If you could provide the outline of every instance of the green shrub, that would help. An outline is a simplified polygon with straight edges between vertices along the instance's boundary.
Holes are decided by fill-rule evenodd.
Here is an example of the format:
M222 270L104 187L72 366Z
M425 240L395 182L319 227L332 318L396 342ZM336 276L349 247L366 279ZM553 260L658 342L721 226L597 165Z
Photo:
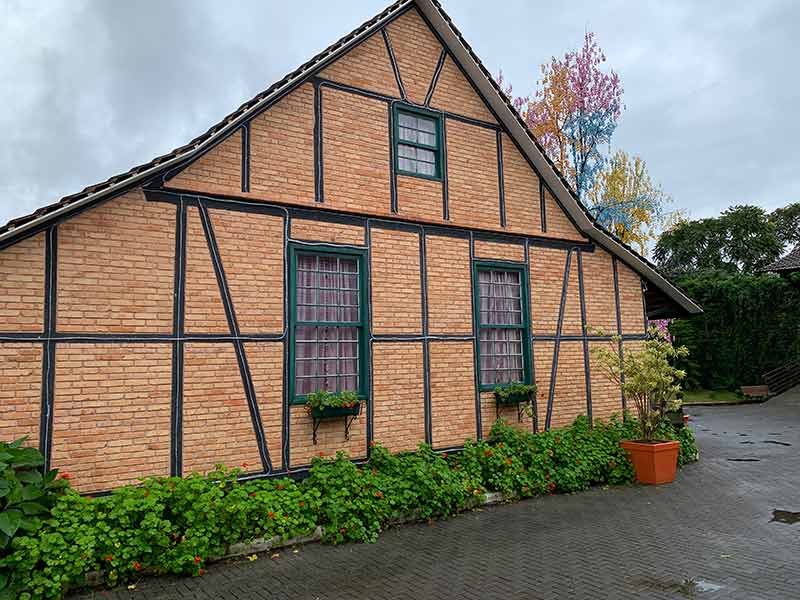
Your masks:
M100 498L83 498L50 473L43 480L49 513L35 528L16 533L0 566L6 580L6 598L32 599L61 597L68 588L85 586L87 573L98 571L109 586L146 572L201 576L207 560L226 554L232 544L277 536L285 539L308 535L318 526L324 527L324 542L374 542L382 529L409 515L422 520L449 516L477 505L485 491L498 491L510 498L581 490L595 484L618 484L633 481L633 470L618 443L635 435L636 422L614 419L591 426L581 417L570 427L537 434L522 432L498 420L486 441L467 441L463 451L450 457L423 445L416 452L393 455L379 444L373 444L371 461L359 467L340 452L336 457L314 459L308 477L300 483L287 478L239 482L240 471L220 468L204 476L147 478L138 486L126 486ZM681 440L680 464L696 460L697 450L690 430L676 432L665 424L659 432L661 437Z

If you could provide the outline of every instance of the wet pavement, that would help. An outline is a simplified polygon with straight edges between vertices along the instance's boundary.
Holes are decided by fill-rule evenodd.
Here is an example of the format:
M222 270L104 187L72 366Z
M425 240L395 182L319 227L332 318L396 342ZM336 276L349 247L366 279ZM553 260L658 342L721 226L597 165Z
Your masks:
M416 600L461 598L590 599L800 599L800 388L761 404L688 408L701 452L701 461L682 470L673 485L649 487L636 485L594 489L584 493L539 498L465 514L449 521L399 527L385 532L376 544L333 547L318 545L282 550L276 560L263 555L257 560L213 564L202 578L157 578L141 581L134 592L122 590L84 594L81 598L216 599L384 599L412 598Z

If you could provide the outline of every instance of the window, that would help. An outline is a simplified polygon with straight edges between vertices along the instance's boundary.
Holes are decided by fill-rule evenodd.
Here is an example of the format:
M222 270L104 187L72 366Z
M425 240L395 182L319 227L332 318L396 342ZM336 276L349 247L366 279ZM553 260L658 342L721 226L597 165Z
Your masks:
M365 396L365 309L363 297L363 262L361 253L345 254L330 252L308 252L293 247L292 261L291 344L293 402L303 403L307 394L321 390L334 392L353 391Z
M398 173L434 179L439 179L441 175L441 148L440 137L441 118L434 113L407 108L395 108L395 124L396 166Z
M478 264L476 268L477 291L476 289L479 332L479 344L478 348L481 389L488 389L516 382L530 383L529 340L529 330L527 310L527 294L522 268L500 267Z

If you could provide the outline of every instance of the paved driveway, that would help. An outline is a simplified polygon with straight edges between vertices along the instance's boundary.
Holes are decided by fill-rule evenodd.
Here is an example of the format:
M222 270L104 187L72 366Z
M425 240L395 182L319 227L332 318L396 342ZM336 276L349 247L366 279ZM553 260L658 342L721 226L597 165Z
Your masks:
M258 560L212 565L202 579L145 579L134 592L91 594L82 598L311 599L353 598L376 599L412 598L416 600L456 598L599 599L800 599L800 525L773 521L773 510L800 511L800 388L764 404L727 407L697 407L690 410L701 451L701 463L684 468L674 485L658 487L630 486L595 490L570 496L546 497L488 509L430 525L405 526L385 532L376 544L334 547L311 544L295 554L285 549L275 561L263 555Z

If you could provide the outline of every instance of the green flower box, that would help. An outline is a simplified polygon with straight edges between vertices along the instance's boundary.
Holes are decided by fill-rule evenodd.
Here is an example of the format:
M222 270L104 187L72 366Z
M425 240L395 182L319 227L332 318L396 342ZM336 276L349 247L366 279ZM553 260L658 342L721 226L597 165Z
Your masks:
M497 392L495 392L495 396L497 404L502 405L515 405L528 402L530 399L528 393L513 393L506 396L503 396Z
M311 414L316 419L327 419L344 417L355 416L359 415L361 411L361 402L357 402L353 407L332 407L312 408Z

